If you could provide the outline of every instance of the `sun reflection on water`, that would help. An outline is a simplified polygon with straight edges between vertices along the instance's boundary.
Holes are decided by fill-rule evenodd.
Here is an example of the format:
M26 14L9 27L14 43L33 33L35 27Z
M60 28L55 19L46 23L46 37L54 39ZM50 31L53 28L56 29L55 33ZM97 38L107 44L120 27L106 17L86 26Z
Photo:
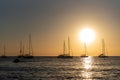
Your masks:
M90 57L86 58L83 58L83 65L84 69L86 69L87 70L92 68L92 58Z
M92 72L90 71L92 68L92 57L87 57L89 58L83 58L83 64L82 62L83 66L82 77L85 79L90 79L92 76Z

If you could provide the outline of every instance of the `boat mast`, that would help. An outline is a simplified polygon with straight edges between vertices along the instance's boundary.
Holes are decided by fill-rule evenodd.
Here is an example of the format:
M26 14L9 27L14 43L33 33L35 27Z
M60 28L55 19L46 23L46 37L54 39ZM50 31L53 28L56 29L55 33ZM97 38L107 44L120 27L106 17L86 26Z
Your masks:
M102 41L102 54L105 55L105 42L103 38Z
M68 53L70 57L70 40L68 35Z
M5 56L6 52L6 46L4 44L4 52L3 56Z
M63 46L63 54L65 54L65 41L64 39Z
M33 56L33 51L32 44L31 41L32 43L31 38L31 34L29 34L29 56Z
M22 56L22 41L20 41L20 56Z
M86 42L84 42L84 46L85 52L85 56L87 56L87 53Z
M31 35L29 33L29 57L30 55L30 43Z
M23 46L22 49L23 47L22 55L24 55L24 44Z

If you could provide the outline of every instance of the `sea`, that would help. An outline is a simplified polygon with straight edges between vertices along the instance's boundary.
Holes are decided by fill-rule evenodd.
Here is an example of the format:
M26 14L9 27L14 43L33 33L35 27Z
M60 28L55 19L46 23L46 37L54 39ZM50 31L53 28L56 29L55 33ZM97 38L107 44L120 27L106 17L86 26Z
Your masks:
M41 56L43 57L35 57L32 59L25 59L21 58L21 61L17 63L14 63L13 60L17 57L14 57L0 58L0 80L120 80L120 57L112 57L112 56L107 58L89 57L83 58L79 57L75 57L70 59L63 59L55 57L51 57L45 56L47 57Z

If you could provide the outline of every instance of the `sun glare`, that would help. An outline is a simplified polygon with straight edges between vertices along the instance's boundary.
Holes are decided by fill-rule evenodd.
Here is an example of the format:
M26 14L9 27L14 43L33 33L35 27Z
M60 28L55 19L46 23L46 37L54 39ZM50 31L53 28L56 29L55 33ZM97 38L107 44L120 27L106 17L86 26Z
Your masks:
M91 43L95 38L95 34L93 30L89 28L85 28L81 30L79 34L79 39L83 42L87 43Z

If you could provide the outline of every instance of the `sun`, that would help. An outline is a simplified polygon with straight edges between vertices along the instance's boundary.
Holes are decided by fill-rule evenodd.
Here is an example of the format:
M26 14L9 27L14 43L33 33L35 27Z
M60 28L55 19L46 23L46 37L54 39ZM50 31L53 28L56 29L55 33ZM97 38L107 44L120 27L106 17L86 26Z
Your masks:
M92 43L90 42L94 41L95 37L95 33L92 29L88 28L85 28L81 30L79 34L79 38L82 42L87 43Z

